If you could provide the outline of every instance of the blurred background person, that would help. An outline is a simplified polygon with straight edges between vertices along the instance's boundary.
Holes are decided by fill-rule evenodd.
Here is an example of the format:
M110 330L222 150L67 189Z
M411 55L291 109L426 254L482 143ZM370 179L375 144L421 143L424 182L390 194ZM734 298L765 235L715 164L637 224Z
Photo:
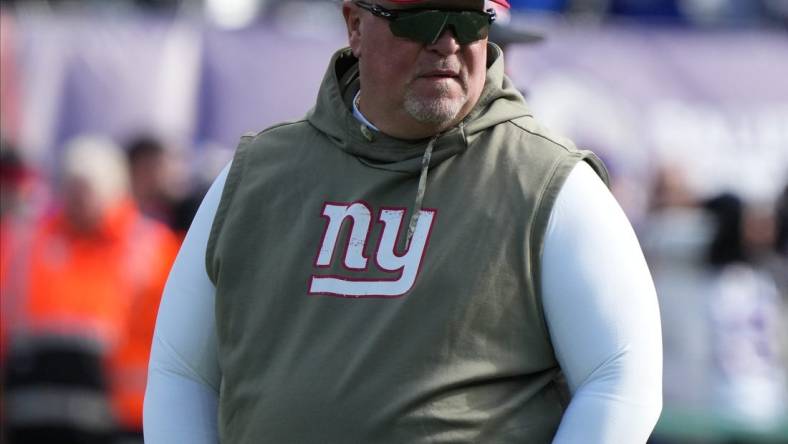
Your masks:
M776 229L777 232L775 242L777 255L772 263L773 277L775 275L782 299L782 311L781 315L782 325L782 356L785 367L785 376L788 381L788 183L777 200L775 207Z
M24 214L29 203L27 192L32 181L32 172L29 166L23 160L15 147L1 139L0 141L0 218L13 217Z
M708 335L705 320L705 306L702 294L703 282L702 275L705 268L705 253L711 234L709 217L698 205L698 197L689 188L684 170L677 164L667 164L657 168L652 186L646 223L640 229L639 235L657 288L663 327L663 395L666 408L688 408L696 410L706 409L705 397L708 381Z
M115 442L119 435L131 442L141 437L141 413L149 350L160 294L178 245L173 235L165 226L141 215L131 199L126 159L121 150L110 141L102 138L82 136L70 141L64 150L59 174L60 206L33 227L29 245L12 258L13 273L4 278L2 296L9 308L8 351L4 365L4 389L5 427L10 443L96 443Z
M126 150L129 166L132 195L141 212L147 216L164 223L174 230L178 226L180 202L185 199L188 192L188 172L183 163L183 159L180 152L169 147L159 138L149 135L138 135L127 145Z
M41 184L32 168L20 155L16 147L0 138L0 289L6 290L4 283L9 275L15 271L10 266L15 255L22 253L20 249L25 248L29 242L30 224L36 219L36 213L40 210L41 198L39 194ZM0 363L2 363L7 349L7 326L10 321L7 317L10 311L6 305L8 298L0 298Z
M788 273L784 272L788 269L788 183L775 203L776 234L775 237L776 265L774 274L778 277L778 284L785 299L788 303ZM785 341L788 342L788 337Z
M713 365L710 374L712 385L708 404L710 409L731 420L753 429L770 428L781 419L786 407L786 376L781 342L784 333L781 318L783 301L774 278L769 272L767 261L773 256L776 236L776 225L772 214L747 205L736 195L725 193L708 200L704 206L711 215L714 223L714 234L708 250L708 287L705 293L710 330L710 347Z
M164 145L156 138L145 135L133 139L126 148L129 166L132 195L141 212L147 216L165 223L172 219L172 198L167 187L167 167L169 163L168 153Z
M180 243L185 235L201 201L211 182L231 157L233 151L208 144L195 153L187 153L171 148L160 139L151 135L138 135L125 146L129 165L132 195L141 212L147 216L165 224L174 232ZM191 162L186 162L186 153L193 158ZM188 163L192 164L191 173Z
M189 182L189 187L185 189L183 194L175 201L173 215L170 226L178 238L182 242L205 195L213 181L232 158L234 150L217 143L208 143L199 147L192 156L192 174Z

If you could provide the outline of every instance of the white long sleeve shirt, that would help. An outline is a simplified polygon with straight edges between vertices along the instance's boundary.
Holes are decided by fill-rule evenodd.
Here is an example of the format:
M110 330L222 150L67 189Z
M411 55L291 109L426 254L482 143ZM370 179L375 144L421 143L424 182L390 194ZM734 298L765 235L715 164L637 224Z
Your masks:
M662 407L662 352L660 319L655 289L644 258L630 223L608 189L588 165L581 161L571 172L553 208L544 243L541 274L543 306L556 356L569 384L572 397L553 443L644 443L655 425ZM174 265L163 295L153 343L144 410L145 442L149 444L174 443L212 444L218 442L217 419L218 396L221 374L217 360L217 343L214 314L215 288L205 272L205 253L210 230L228 171L227 166L210 188L194 220ZM599 262L598 251L605 251L606 262Z

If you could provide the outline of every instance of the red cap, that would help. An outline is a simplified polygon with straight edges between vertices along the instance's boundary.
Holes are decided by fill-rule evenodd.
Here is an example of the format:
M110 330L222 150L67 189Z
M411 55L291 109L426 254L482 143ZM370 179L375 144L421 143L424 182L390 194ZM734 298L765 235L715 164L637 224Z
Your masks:
M419 3L424 0L388 0L392 3L401 4L415 4ZM510 8L510 5L507 0L489 0L505 8Z

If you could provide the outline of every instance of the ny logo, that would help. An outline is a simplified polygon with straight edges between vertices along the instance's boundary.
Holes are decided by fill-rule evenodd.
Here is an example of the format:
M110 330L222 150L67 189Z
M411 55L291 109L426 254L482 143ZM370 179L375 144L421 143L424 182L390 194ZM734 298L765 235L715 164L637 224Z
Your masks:
M392 273L397 273L397 277L390 279L356 279L340 276L311 275L308 294L361 298L388 298L401 296L410 291L416 280L431 232L433 222L437 212L433 210L420 210L417 224L404 254L398 255L395 250L403 233L402 226L406 210L401 208L382 208L378 216L378 222L382 224L382 231L375 255L375 263L380 270ZM365 254L373 222L371 208L363 202L351 203L325 203L321 216L327 220L324 235L314 264L316 268L330 268L340 234L341 228L346 220L350 221L351 227L341 264L348 270L359 271L367 270L369 259Z

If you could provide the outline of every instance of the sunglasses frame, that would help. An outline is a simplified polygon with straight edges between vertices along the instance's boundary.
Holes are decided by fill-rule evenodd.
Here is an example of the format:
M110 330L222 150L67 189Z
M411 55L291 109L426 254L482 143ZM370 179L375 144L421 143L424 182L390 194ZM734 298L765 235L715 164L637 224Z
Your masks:
M363 1L355 1L354 4L378 17L389 21L391 30L394 35L427 44L434 44L449 24L453 27L455 36L460 44L468 44L482 39L484 36L477 38L463 38L457 34L461 34L456 28L456 22L452 20L450 24L445 18L449 18L449 14L456 15L468 13L486 17L487 23L487 31L495 21L497 17L495 10L491 8L484 11L454 10L449 10L429 8L418 8L393 10L381 7L381 6ZM406 18L417 14L431 11L446 14L439 33L428 40L409 35L397 29L395 23L401 18Z

